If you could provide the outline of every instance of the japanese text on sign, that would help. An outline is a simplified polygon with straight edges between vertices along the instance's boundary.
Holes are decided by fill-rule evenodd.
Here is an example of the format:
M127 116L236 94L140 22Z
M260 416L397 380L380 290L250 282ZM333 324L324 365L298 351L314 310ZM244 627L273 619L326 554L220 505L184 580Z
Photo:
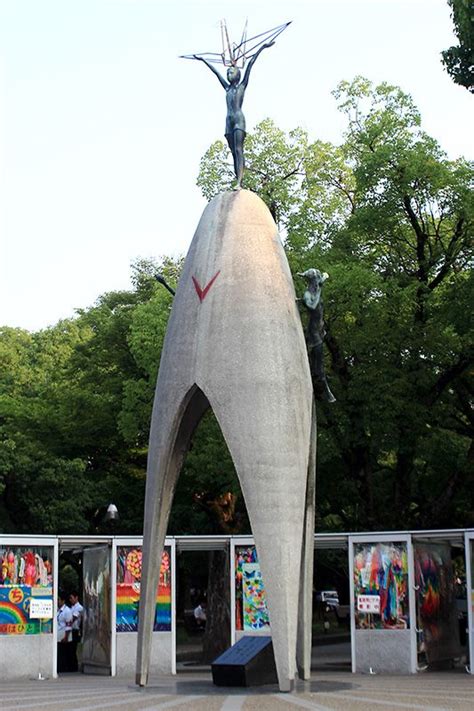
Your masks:
M53 599L35 599L31 598L30 605L29 615L30 619L51 619L53 616Z
M357 595L357 608L359 612L374 614L380 614L380 595Z

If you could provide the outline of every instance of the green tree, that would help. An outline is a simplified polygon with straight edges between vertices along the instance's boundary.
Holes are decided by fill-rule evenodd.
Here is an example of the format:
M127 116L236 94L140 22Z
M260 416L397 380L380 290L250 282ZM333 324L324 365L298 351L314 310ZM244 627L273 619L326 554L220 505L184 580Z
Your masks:
M347 119L347 131L340 147L310 140L298 129L287 136L267 120L255 129L256 140L249 140L247 185L258 191L279 221L292 271L297 272L315 265L331 274L325 290L328 366L337 404L319 406L318 526L351 529L430 525L466 525L474 520L471 470L473 424L468 405L472 387L468 374L472 358L472 328L466 307L472 295L472 165L463 160L449 161L439 145L421 129L421 118L409 95L388 84L374 85L359 76L352 82L342 82L334 93ZM216 165L226 157L214 145L203 159L202 182L210 175L212 194L229 187L228 175ZM277 188L273 191L272 180L275 175Z
M356 179L356 208L348 224L359 261L369 266L380 280L380 287L368 294L372 299L385 292L388 302L383 311L388 315L392 299L400 312L392 315L383 332L393 351L388 362L395 368L389 390L402 393L402 399L390 404L391 418L384 423L384 431L396 434L395 446L384 437L385 451L396 455L394 461L392 495L396 508L421 525L444 525L460 511L467 513L462 497L455 500L456 488L450 483L455 470L458 485L468 470L460 464L460 447L465 461L473 428L468 423L461 397L451 398L451 388L468 388L468 369L472 361L472 325L463 310L453 314L454 300L465 300L472 289L472 228L473 222L472 165L463 160L449 161L436 142L422 131L420 117L410 97L397 88L384 84L374 87L361 78L350 84L343 82L335 93L349 121L345 145ZM457 443L454 460L444 461L444 475L433 457L426 457L437 437ZM448 401L454 409L452 416L463 420L468 437L460 443L457 432L450 431L445 409ZM379 375L386 375L385 353L380 353ZM374 371L371 381L376 383L377 375Z
M460 43L442 52L442 61L445 66L448 73L454 82L466 88L471 92L474 92L474 8L472 0L447 0L451 10L451 15L454 26L454 31Z
M35 532L39 533L82 532L88 530L83 514L90 501L90 495L85 485L85 461L77 457L68 457L53 447L56 415L54 404L57 392L58 376L64 369L70 355L81 336L76 324L70 321L62 321L55 327L32 335L19 329L4 328L0 329L0 530L7 532Z
M32 334L16 329L3 328L0 332L0 491L1 523L3 530L42 533L92 532L96 529L95 511L113 500L121 512L121 530L125 533L140 533L142 526L147 439L154 387L171 299L153 277L159 269L172 281L179 272L180 262L166 258L157 263L142 260L132 265L132 291L105 294L90 308L78 312L76 318L63 321L52 328Z
M140 260L132 266L132 291L106 293L89 309L79 312L78 323L90 333L88 339L75 350L70 359L61 402L62 441L61 448L67 450L68 456L85 458L87 462L87 475L95 494L94 509L89 512L89 519L98 507L112 501L118 506L120 514L120 532L125 533L140 533L143 525L143 509L148 435L156 376L172 297L154 280L154 274L160 271L172 282L179 272L180 260L174 261L166 258L157 263L152 260Z
M293 272L317 265L331 275L325 287L327 331L326 365L338 403L319 407L318 527L353 529L416 525L467 525L474 521L472 474L472 325L469 316L472 299L472 165L463 160L449 161L437 143L422 130L420 116L410 97L397 88L360 79L340 84L335 94L348 123L344 141L338 146L311 140L300 128L286 134L267 119L247 141L248 184L263 197L279 224ZM173 285L177 281L182 261L163 259L159 262L141 260L133 266L132 290L102 295L92 307L36 335L7 327L0 331L0 504L3 530L41 532L95 530L94 511L112 500L120 508L122 533L141 532L149 422L159 361L172 299L153 277L160 270ZM211 412L198 427L177 488L170 529L174 533L249 530L235 471L218 426ZM231 185L226 149L218 142L204 156L199 181L208 198Z
M120 514L119 532L137 534L142 531L145 476L150 420L159 361L172 301L170 294L158 284L154 276L159 272L173 285L178 280L183 260L162 259L158 262L140 259L132 265L132 290L103 294L92 307L79 311L76 318L60 322L55 327L32 334L16 329L3 328L0 333L0 503L2 530L43 533L94 532L100 524L95 513L112 500L118 507ZM197 431L179 483L169 529L175 533L239 531L246 524L245 509L240 505L234 468L215 418L209 413Z

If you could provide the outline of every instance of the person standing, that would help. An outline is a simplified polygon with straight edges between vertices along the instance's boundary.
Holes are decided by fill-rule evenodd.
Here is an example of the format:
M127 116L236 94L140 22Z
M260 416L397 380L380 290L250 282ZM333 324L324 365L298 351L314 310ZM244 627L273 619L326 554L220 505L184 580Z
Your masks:
M69 603L73 618L72 625L72 635L70 663L70 671L77 672L78 670L77 647L82 637L82 624L84 607L80 604L77 591L72 591L69 596Z
M197 629L201 630L205 629L207 619L206 610L206 604L204 600L200 602L194 610L194 616L197 628Z
M70 671L70 660L72 636L72 629L73 617L71 609L65 604L65 597L63 593L59 591L57 601L57 669L58 673Z

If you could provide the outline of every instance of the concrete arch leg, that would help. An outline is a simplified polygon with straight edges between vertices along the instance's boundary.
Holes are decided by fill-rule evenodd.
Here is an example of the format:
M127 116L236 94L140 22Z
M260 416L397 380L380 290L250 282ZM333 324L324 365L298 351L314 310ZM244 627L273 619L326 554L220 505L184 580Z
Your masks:
M143 537L142 581L140 595L140 607L138 633L136 684L144 687L148 681L152 637L156 602L156 592L159 579L161 559L155 552L163 550L173 497L180 471L193 434L203 415L209 407L207 399L197 386L193 385L183 398L176 412L172 412L159 406L155 407L153 422L159 425L159 433L156 438L152 427L151 437L164 445L152 453L154 460L147 477L144 532Z
M303 538L299 600L297 644L297 666L299 677L306 680L311 678L312 625L314 554L315 509L316 477L316 445L317 427L315 402L313 400L311 435L306 496L306 505Z

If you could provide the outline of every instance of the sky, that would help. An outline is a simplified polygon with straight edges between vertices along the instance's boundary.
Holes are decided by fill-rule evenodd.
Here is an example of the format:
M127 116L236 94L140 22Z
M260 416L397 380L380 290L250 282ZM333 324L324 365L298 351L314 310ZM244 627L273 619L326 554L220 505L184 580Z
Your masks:
M244 105L248 131L267 116L284 130L302 125L312 138L340 143L345 122L331 93L339 81L361 74L376 83L387 80L411 94L421 112L424 129L438 140L450 158L473 157L472 122L472 95L452 82L440 63L440 52L455 43L447 0L85 0L0 0L0 324L38 331L91 305L105 292L130 288L130 265L136 258L185 255L205 204L196 183L200 159L211 143L224 137L225 101L223 89L203 64L178 58L182 54L221 50L220 20L225 17L232 39L238 39L247 18L250 36L292 20L291 25L259 59L253 70Z

